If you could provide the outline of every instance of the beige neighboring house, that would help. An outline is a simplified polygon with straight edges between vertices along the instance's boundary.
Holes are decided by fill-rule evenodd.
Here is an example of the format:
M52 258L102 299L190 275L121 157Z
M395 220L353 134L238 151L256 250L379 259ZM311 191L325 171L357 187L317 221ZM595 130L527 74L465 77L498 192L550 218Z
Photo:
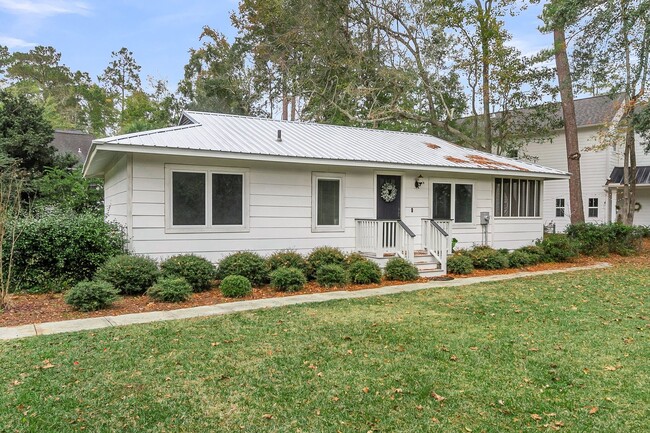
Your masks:
M579 144L581 151L581 174L584 211L586 223L604 223L616 221L622 195L623 146L601 148L600 138L607 129L621 108L622 97L597 96L575 100ZM568 180L550 180L545 183L543 199L544 223L555 227L555 231L563 231L570 223L570 213ZM541 165L567 171L565 136L563 129L556 131L551 142L531 143L521 149L521 154ZM650 225L650 155L647 155L639 144L641 140L638 135L636 139L637 165L637 211L635 215L635 225Z
M94 136L90 134L75 130L55 130L53 140L49 143L61 154L70 154L75 156L81 164L85 163L88 156L89 152Z

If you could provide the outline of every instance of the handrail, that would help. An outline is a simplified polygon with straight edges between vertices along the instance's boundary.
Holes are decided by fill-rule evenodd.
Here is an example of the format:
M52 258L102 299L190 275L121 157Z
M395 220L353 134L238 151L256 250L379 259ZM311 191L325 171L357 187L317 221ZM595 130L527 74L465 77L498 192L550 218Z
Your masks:
M399 224L406 232L411 238L415 238L416 235L415 234L402 220L397 220L397 221Z
M449 236L449 232L448 234L434 219L428 218L422 218L423 221L428 221L432 223L444 236Z

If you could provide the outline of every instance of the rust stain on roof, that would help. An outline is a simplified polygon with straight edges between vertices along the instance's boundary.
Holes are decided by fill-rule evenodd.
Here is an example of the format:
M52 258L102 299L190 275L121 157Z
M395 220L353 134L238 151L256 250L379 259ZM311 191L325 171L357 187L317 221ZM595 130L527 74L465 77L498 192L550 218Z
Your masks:
M426 146L431 149L439 149L440 147L440 146L433 143L426 143L425 141Z
M465 164L469 163L469 161L451 156L446 156L445 159L451 162L456 163Z
M501 161L497 161L489 158L482 155L473 155L471 154L466 157L471 161L484 167L494 169L507 168L514 169L520 171L530 171L523 167L512 164L507 162Z

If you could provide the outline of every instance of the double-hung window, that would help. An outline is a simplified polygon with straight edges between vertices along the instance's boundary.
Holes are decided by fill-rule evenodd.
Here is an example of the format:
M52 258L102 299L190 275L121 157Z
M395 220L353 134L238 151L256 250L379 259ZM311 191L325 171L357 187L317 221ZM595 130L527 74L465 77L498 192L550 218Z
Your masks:
M473 212L473 184L459 183L433 183L432 188L432 193L433 197L432 204L432 219L452 220L457 223L471 223Z
M166 166L166 173L167 207L166 228L169 232L233 231L247 231L248 224L247 170L241 169L176 166Z
M565 199L563 198L556 198L555 209L556 207L555 216L558 217L565 217Z
M495 195L494 200L494 213L495 217L539 217L541 214L540 204L541 200L541 181L534 180L503 178L496 178L494 191Z
M598 218L599 202L598 198L589 198L588 201L588 217L591 218Z
M343 205L344 175L340 174L318 173L313 173L312 178L312 231L344 231L344 209Z

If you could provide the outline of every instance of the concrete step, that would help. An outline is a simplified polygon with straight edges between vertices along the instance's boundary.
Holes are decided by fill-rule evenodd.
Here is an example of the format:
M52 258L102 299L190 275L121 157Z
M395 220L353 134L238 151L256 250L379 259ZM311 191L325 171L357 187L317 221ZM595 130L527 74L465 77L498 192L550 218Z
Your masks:
M434 277L444 275L443 271L440 269L428 269L424 271L420 271L419 274L422 277Z

